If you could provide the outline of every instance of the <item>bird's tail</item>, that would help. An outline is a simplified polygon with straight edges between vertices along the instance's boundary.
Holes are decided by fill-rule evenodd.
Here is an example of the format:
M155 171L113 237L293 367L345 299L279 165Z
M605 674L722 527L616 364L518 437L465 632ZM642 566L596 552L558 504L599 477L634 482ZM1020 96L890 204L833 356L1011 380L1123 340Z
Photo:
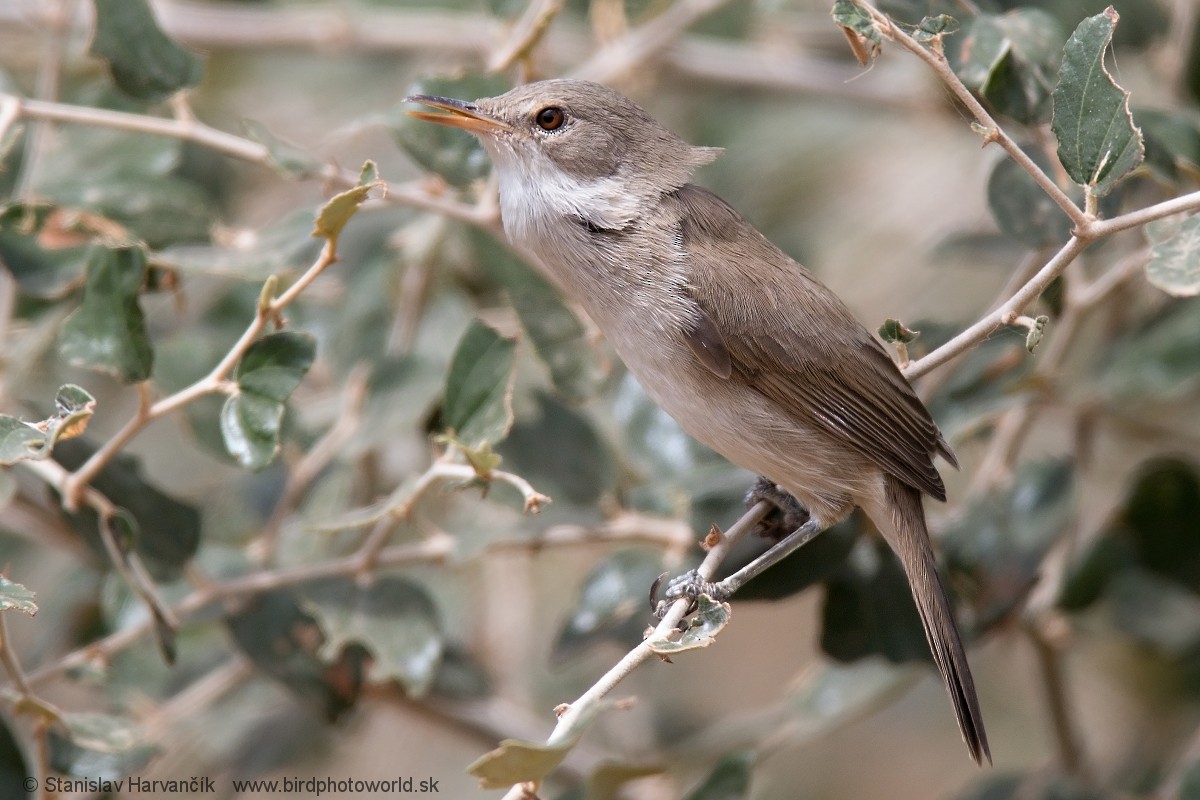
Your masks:
M927 529L919 491L888 475L884 477L888 507L886 515L870 515L885 525L890 522L892 529L882 531L902 562L936 664L942 676L953 704L961 734L974 760L981 765L984 758L991 764L991 755L970 669L948 599L939 576Z

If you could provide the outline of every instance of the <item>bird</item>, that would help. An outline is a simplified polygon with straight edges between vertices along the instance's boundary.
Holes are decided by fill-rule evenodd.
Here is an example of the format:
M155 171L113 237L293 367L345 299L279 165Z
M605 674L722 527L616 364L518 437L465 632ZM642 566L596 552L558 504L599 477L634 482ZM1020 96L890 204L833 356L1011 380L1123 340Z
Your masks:
M693 570L669 583L667 598L706 594L723 601L753 576L861 507L903 565L936 665L945 683L964 742L977 765L992 759L970 667L936 563L922 504L923 494L944 502L947 492L934 460L938 455L957 468L953 450L886 349L827 286L772 243L719 196L691 182L694 171L718 157L721 149L690 145L621 93L597 83L562 78L522 84L502 95L472 101L420 94L405 99L426 108L408 111L417 119L457 128L475 135L491 158L498 182L501 223L508 239L537 259L594 321L650 397L690 435L738 465L764 477L759 482L802 507L798 527L753 562L720 582L703 582Z

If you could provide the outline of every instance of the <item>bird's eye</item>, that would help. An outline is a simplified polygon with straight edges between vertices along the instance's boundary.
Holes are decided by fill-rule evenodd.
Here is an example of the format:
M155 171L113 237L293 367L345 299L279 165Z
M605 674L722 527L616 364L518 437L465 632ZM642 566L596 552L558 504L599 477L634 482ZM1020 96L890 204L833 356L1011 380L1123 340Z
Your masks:
M535 116L535 123L542 129L546 131L552 131L556 130L562 126L565 120L565 114L561 108L551 106L541 109Z

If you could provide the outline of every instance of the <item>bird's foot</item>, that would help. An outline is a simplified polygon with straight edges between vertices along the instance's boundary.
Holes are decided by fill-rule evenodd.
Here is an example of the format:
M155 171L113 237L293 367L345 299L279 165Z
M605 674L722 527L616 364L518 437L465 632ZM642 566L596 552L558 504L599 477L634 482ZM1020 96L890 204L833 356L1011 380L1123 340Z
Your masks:
M753 486L745 495L745 503L748 509L760 501L766 501L774 507L755 528L756 535L778 542L808 522L810 518L809 511L792 495L764 476L759 476Z
M656 581L651 590L651 603L655 616L660 619L664 617L675 601L686 598L692 600L686 614L690 614L696 609L698 597L705 595L718 602L724 601L730 594L720 582L703 581L697 570L693 569L670 580L667 584L662 600L658 600L657 592L662 576Z

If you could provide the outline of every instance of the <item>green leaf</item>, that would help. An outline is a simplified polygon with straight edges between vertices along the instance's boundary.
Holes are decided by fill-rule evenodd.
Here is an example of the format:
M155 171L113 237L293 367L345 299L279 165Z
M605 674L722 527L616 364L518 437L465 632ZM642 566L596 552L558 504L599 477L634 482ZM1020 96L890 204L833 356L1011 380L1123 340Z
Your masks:
M666 768L660 764L616 762L607 761L602 763L588 776L585 795L586 800L620 800L626 796L621 790L630 782L643 778L664 773Z
M917 41L927 44L945 36L950 35L958 31L960 26L956 19L946 14L939 14L935 16L927 16L922 19L913 35Z
M702 783L685 796L685 800L741 800L749 796L752 770L759 758L753 751L738 751L724 756L713 768Z
M559 501L564 500L580 506L592 506L604 495L616 490L618 482L618 465L611 446L588 415L567 405L554 396L539 390L532 395L537 408L535 414L521 414L497 450L511 469ZM554 448L547 448L546 442L555 442ZM587 453L586 459L579 458L582 453Z
M981 627L1005 617L1024 600L1041 567L1046 554L1067 530L1075 513L1076 489L1075 470L1069 460L1057 459L1019 465L1011 486L979 496L973 500L962 516L942 531L942 549L953 584L969 599Z
M300 210L290 214L278 222L262 230L239 236L236 242L219 246L175 244L155 254L155 264L184 272L218 276L247 281L265 281L270 275L299 270L314 261L320 246L308 236L312 223L311 212Z
M361 187L372 187L384 183L377 166L375 162L371 160L366 160L361 168L357 185Z
M147 479L137 458L122 454L105 466L92 482L92 486L131 517L134 522L122 519L117 520L132 526L133 550L144 560L154 579L162 581L176 580L199 548L202 521L200 512L194 507L164 493ZM73 527L106 563L109 557L99 539L99 520L93 508L85 507L78 512L67 516ZM71 471L78 468L95 452L95 446L83 439L59 441L53 453L55 460Z
M878 335L885 341L891 343L901 342L899 343L909 344L913 342L920 336L920 330L911 330L898 320L889 318L882 323L878 329Z
M464 187L487 174L490 168L490 160L475 137L463 131L414 119L406 113L412 106L405 104L388 115L387 124L395 140L419 166L442 177L453 186ZM457 78L426 77L411 85L403 96L418 94L451 97L468 100L501 94L510 88L510 83L501 76L476 76Z
M922 625L906 577L898 560L883 542L873 539L862 539L857 545L841 570L827 582L822 615L821 648L838 661L847 662L878 654L893 662L929 661L931 656Z
M92 54L108 62L114 82L122 91L137 99L153 102L165 99L181 89L198 84L203 75L203 65L196 55L180 47L168 38L159 27L147 0L94 0L96 12L96 29L91 49Z
M237 391L226 400L220 418L222 435L227 449L243 467L256 470L267 466L278 451L280 433L286 402L312 365L315 355L315 340L310 334L286 331L263 337L250 346L240 361L235 373Z
M504 739L497 748L483 755L467 767L465 771L479 779L481 788L487 790L508 788L516 784L542 780L562 762L574 743L555 746L535 742L513 739Z
M978 94L998 113L1028 124L1043 122L1049 117L1053 77L1059 65L1060 52L1065 36L1057 21L1046 12L1035 8L1020 8L1003 15L980 14L974 17L963 35L953 39L954 46L949 55L956 73L970 89Z
M1110 533L1129 539L1133 542L1137 555L1130 563L1137 563L1159 574L1168 576L1200 594L1200 538L1195 535L1197 521L1200 517L1200 476L1195 465L1179 458L1155 458L1141 465L1125 503L1111 526Z
M333 665L318 657L324 642L324 635L315 618L304 607L307 603L291 590L278 590L258 595L248 600L226 619L233 641L261 671L281 683L299 697L315 703L329 720L333 720L357 702L365 664L363 651L355 645L346 648Z
M1080 558L1070 567L1062 586L1057 602L1058 606L1068 612L1082 611L1102 597L1112 579L1137 561L1137 552L1134 544L1128 537L1108 535L1102 535L1095 539Z
M21 584L12 581L0 574L0 612L15 609L23 612L31 616L35 615L38 609L35 600L36 594Z
M320 174L322 166L320 161L297 145L275 136L264 124L252 119L243 119L242 126L247 138L267 147L268 155L268 163L282 174L297 179L305 179L314 177Z
M70 363L107 372L127 383L145 380L150 374L153 358L151 345L145 329L144 316L138 304L138 295L145 277L146 257L142 248L132 246L109 249L93 245L88 259L83 300L80 307L64 321L59 341L59 353Z
M1039 315L1034 320L1026 335L1025 347L1032 354L1043 337L1045 328L1049 321L1048 315Z
M152 248L163 247L176 242L193 242L206 240L214 217L210 199L200 187L192 182L173 175L147 176L126 173L94 183L82 180L75 180L56 186L52 195L60 204L88 208L125 226Z
M862 715L869 709L878 710L883 704L883 698L895 692L909 671L897 669L879 657L850 664L827 662L807 671L789 692L788 703L797 731L808 736L820 735L844 720Z
M1200 800L1200 761L1193 761L1183 773L1177 800Z
M0 464L12 464L24 460L36 460L46 458L50 452L47 433L35 426L8 415L0 415Z
M57 441L81 435L94 411L95 401L90 394L78 386L67 384L59 388L55 399L56 414L36 424L27 423L7 415L0 415L0 464L10 464L22 460L39 460L48 457Z
M1116 84L1103 63L1119 16L1111 5L1105 12L1086 19L1078 26L1066 45L1058 83L1053 92L1054 106L1052 129L1059 143L1058 156L1069 176L1097 196L1103 196L1140 163L1144 154L1141 131L1134 125L1129 106L1129 93Z
M1186 174L1195 175L1200 167L1200 123L1194 111L1181 109L1163 110L1139 108L1134 111L1134 120L1144 135L1145 155L1145 164L1164 180L1178 182Z
M354 643L361 645L370 655L369 679L373 684L396 679L411 697L422 697L431 689L441 664L444 642L436 609L428 593L419 585L400 577L388 576L363 586L350 579L332 579L308 585L303 592L312 602L308 607L326 636L318 655L331 662L347 646Z
M864 65L873 61L880 51L882 42L881 35L868 11L852 0L835 0L831 13L834 22L842 29L851 48L860 64Z
M1172 580L1139 568L1130 568L1115 576L1108 587L1108 594L1117 627L1138 642L1150 646L1169 658L1181 658L1191 653L1200 642L1200 596Z
M617 551L594 567L585 578L575 605L560 629L554 645L553 656L558 661L573 657L584 647L602 638L611 639L631 646L638 643L649 619L648 613L647 592L662 570L662 554L658 551L645 548L631 548Z
M446 380L443 407L443 424L460 440L470 447L501 441L508 432L513 420L511 407L516 343L499 335L496 331L476 320L471 325L460 340L452 358Z
M71 215L51 204L14 203L0 209L0 261L15 278L24 294L40 298L57 299L71 291L81 280L90 250L89 246L79 242L91 239L69 224Z
M1120 339L1105 352L1100 353L1096 363L1099 388L1112 404L1123 409L1152 400L1160 401L1180 398L1192 392L1200 381L1200 299L1188 299L1175 302Z
M146 740L144 731L132 719L96 712L74 712L65 714L61 718L66 727L65 737L56 728L50 731L50 765L54 770L63 774L100 780L116 780L146 765L156 751L156 747Z
M8 798L30 798L31 794L28 789L28 777L35 774L39 767L36 763L38 757L28 753L25 735L26 728L14 718L6 714L0 721L0 796ZM15 735L13 728L20 725L21 736ZM35 759L31 761L26 758Z
M586 330L571 310L562 302L553 286L536 271L493 237L473 228L467 234L473 254L483 270L496 279L505 289L539 359L546 365L556 391L570 402L581 402L595 394L602 376L597 355L589 343Z
M178 139L89 126L67 126L60 131L33 178L39 195L52 200L68 214L72 208L88 209L110 220L105 233L107 241L131 238L129 233L119 230L122 225L151 247L158 248L180 241L202 241L207 239L214 216L211 197L199 184L175 174L183 164L183 143Z
M336 195L324 204L317 214L311 236L315 238L323 238L336 242L346 224L357 212L362 203L367 200L371 189L375 187L377 183L360 184ZM367 161L359 177L373 171L373 163Z
M715 641L715 637L729 622L731 614L729 604L715 601L702 594L697 601L697 611L689 618L689 626L678 640L671 641L663 640L651 640L648 645L652 651L660 655L668 656L685 651L709 646Z
M1009 158L1003 158L997 162L988 180L987 193L989 207L1001 230L1009 236L1031 247L1038 248L1054 246L1066 240L1069 235L1072 224L1064 211L1039 187L1025 170ZM1048 174L1055 173L1050 159L1041 147L1022 147L1031 159Z
M1163 221L1168 225L1147 226L1147 236L1152 242L1151 257L1146 267L1147 280L1169 294L1180 297L1200 294L1200 216L1192 215L1180 220Z

